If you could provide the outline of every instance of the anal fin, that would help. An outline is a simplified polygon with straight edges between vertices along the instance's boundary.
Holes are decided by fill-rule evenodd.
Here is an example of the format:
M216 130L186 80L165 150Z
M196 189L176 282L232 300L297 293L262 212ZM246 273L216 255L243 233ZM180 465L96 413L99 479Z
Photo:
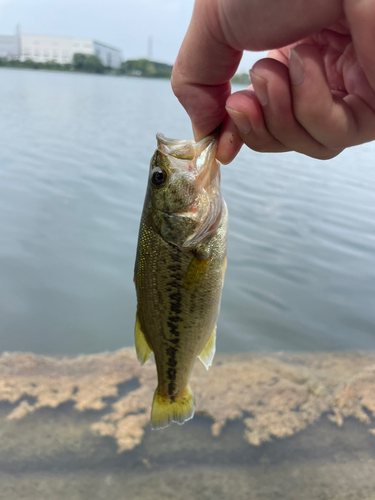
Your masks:
M216 348L216 325L210 336L206 344L202 350L198 357L202 362L206 368L208 370L212 363L215 354Z
M135 346L138 360L142 366L147 360L152 352L152 351L148 344L144 334L141 329L138 313L136 314L135 333Z

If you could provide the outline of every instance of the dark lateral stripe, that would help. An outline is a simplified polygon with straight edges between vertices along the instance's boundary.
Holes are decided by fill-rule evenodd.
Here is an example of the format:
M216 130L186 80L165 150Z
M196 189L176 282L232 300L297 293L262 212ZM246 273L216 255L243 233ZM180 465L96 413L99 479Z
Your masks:
M170 280L167 284L168 288L169 306L169 314L167 324L169 330L168 347L166 348L167 360L168 393L173 401L176 389L177 365L177 354L179 347L179 338L180 334L179 329L179 324L181 320L181 304L182 298L180 290L181 282L181 256L174 248L170 255L172 262L168 267L170 274Z
M167 324L170 330L170 332L173 336L178 337L179 337L179 333L177 325L169 321L168 320Z

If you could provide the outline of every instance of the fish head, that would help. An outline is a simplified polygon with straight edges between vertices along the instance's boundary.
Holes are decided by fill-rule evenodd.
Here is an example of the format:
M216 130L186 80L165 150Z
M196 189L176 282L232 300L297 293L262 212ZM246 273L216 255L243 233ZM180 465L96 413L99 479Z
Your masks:
M191 249L214 230L215 225L220 218L222 202L220 187L220 165L215 157L218 141L218 134L209 136L196 143L192 141L183 141L168 139L161 134L157 134L157 141L158 146L151 160L149 176L150 202L150 213L155 228L161 235L165 241L186 249Z

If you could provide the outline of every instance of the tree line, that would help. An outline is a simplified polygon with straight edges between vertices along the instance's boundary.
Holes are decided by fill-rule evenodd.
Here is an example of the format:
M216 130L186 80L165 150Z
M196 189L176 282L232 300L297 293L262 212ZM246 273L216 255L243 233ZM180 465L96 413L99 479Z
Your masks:
M136 77L159 78L170 78L173 66L163 63L152 61L145 59L129 60L122 62L120 67L116 69L104 65L98 56L79 53L75 53L73 57L72 63L62 64L54 61L38 62L28 59L24 61L13 59L0 58L0 67L4 67L51 70L58 71L70 71L99 74L107 74L122 75ZM233 83L245 83L249 84L249 78L247 74L235 75L232 80Z
M167 64L151 61L146 59L130 60L122 62L120 67L115 69L104 65L98 56L79 53L75 53L73 57L72 63L65 64L61 64L52 60L43 62L37 62L30 59L23 61L15 59L0 58L0 67L24 68L31 69L40 69L60 71L71 71L102 74L107 73L121 75L162 78L170 78L172 70L172 66Z

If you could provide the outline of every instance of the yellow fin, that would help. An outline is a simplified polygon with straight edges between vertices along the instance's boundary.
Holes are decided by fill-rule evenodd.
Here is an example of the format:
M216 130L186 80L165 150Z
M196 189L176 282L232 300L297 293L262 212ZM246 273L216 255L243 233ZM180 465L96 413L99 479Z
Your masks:
M162 429L174 422L182 424L186 421L191 419L194 415L195 406L194 401L194 397L189 386L187 386L182 395L177 398L173 401L169 398L159 394L159 388L157 388L154 395L151 416L151 423L152 429Z
M141 329L138 313L136 314L135 335L135 346L138 360L142 366L147 360L152 352L143 333Z
M224 286L224 282L225 274L227 267L227 254L226 254L223 261L222 278L222 286Z
M198 357L202 362L207 370L208 370L212 363L215 354L216 348L216 325L210 336L206 344L202 350Z
M186 274L184 286L189 292L201 284L204 278L206 271L207 266L210 261L210 257L204 260L201 260L196 257L193 257L192 261L191 261Z

